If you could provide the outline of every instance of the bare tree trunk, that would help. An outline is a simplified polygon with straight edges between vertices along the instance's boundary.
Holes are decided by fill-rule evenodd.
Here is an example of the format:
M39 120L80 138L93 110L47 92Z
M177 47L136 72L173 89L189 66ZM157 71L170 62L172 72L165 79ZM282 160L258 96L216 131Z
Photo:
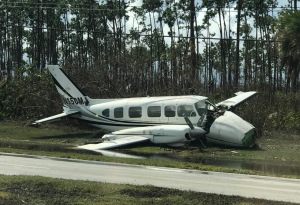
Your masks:
M224 66L225 58L224 46L223 31L221 17L221 5L218 6L219 24L220 22L219 27L220 36L221 40L220 38L221 54L221 80L220 87L222 87L225 85L226 79L226 75L224 78L224 74L227 73L223 70L225 70Z
M240 41L239 43L240 39L240 22L242 6L243 0L238 0L238 9L237 26L237 39L236 56L236 63L235 74L234 83L237 90L238 87L239 71L239 47Z
M198 79L198 75L196 73L196 61L195 44L195 39L194 28L195 10L195 4L194 0L191 0L190 3L190 46L191 52L192 70L192 75L194 78L194 80L196 80Z

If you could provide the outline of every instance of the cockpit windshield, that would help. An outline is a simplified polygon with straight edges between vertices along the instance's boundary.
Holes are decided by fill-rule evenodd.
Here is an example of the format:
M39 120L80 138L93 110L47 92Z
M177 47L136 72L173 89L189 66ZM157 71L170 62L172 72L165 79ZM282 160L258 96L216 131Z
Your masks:
M206 99L205 104L207 104L207 110L212 111L217 111L218 110L216 106L212 103L207 100Z
M203 101L197 101L199 102L195 103L195 107L197 111L197 112L199 115L200 116L201 116L206 113L206 107L205 100L201 100Z

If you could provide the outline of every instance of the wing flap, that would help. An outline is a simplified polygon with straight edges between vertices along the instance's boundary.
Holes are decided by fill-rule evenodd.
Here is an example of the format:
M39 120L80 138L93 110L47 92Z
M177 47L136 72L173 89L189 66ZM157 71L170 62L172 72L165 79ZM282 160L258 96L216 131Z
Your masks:
M118 139L116 135L116 139L114 139L106 138L110 140L107 140L101 143L97 144L89 144L81 146L78 147L80 148L90 150L101 150L110 149L126 145L148 141L149 141L149 138L142 136L124 135L120 135Z
M61 120L61 118L74 115L79 114L80 114L80 111L70 111L66 112L56 115L46 118L32 122L30 125L37 125L41 123L47 123L56 121Z
M255 91L245 92L241 92L241 91L236 93L235 92L236 96L228 99L217 104L217 106L221 106L228 107L227 111L228 110L229 111L235 108L246 101L250 99L259 93Z

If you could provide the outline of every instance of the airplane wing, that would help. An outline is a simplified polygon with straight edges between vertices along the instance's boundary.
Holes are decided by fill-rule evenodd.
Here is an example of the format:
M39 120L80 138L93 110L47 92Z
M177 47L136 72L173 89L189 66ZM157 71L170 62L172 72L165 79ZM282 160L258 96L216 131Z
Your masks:
M258 94L259 93L255 91L245 92L241 92L241 91L234 94L237 96L228 99L217 104L215 105L219 106L228 107L228 111L232 110L241 104Z
M126 145L148 141L150 140L150 139L144 136L125 135L118 135L120 136L113 135L109 135L108 140L98 144L89 144L81 146L78 147L80 148L90 150L102 150L114 148ZM102 137L105 138L106 134ZM114 138L111 138L112 137Z
M80 114L80 111L69 111L67 112L66 112L56 115L50 117L35 121L30 124L32 126L37 125L41 123L47 123L56 121L61 120L61 118L74 115L79 114Z

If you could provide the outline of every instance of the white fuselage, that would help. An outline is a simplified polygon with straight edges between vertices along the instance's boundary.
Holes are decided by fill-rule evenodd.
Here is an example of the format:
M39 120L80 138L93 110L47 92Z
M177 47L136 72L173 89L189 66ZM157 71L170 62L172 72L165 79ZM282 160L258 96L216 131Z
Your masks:
M188 107L193 109L187 113L190 113L189 118L194 125L197 123L200 117L195 107L195 103L202 101L204 102L208 98L199 96L172 96L170 97L153 97L133 98L117 99L105 100L108 102L104 102L101 100L90 100L91 105L85 109L80 110L82 111L81 119L88 123L92 124L94 126L110 131L116 131L124 129L149 126L162 125L187 125L182 114L183 113L182 108Z
M205 109L205 102L208 97L196 96L169 96L167 97L152 97L134 98L116 99L96 100L88 99L91 105L86 107L76 107L76 110L80 109L81 114L79 118L92 125L111 132L126 130L126 134L138 133L150 139L151 142L160 144L163 143L173 146L181 146L195 139L187 135L188 127L183 115L186 115L195 127L202 115L201 110ZM242 141L248 132L253 139L254 133L250 133L255 127L233 113L227 111L224 115L215 120L210 129L210 133L206 135L209 142L231 146L243 147L252 144L252 142L246 143ZM171 130L177 131L176 125L187 134L177 132L180 139L175 143L177 139L175 134ZM168 128L168 131L158 128L160 126L167 126L172 124L172 128ZM151 130L158 135L150 135L146 133ZM153 136L159 136L154 139ZM160 132L165 132L160 134Z

